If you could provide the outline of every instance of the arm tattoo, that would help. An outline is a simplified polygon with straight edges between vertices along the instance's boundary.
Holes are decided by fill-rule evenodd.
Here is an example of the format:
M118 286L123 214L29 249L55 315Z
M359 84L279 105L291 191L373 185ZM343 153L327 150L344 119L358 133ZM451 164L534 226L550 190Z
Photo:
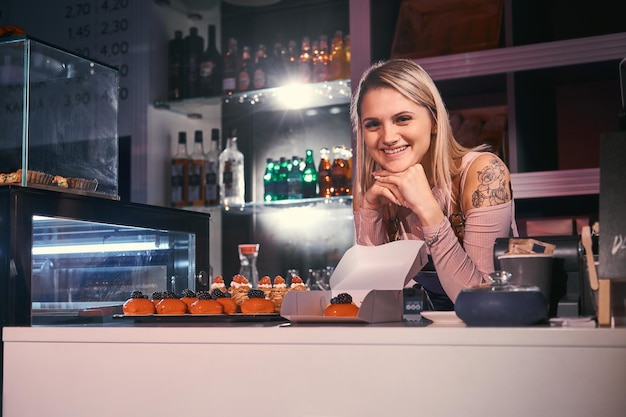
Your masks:
M509 188L506 176L506 169L503 163L497 159L493 159L489 165L485 166L483 170L478 171L478 177L479 185L472 195L472 206L476 208L483 206L486 202L489 205L496 205L504 203L510 200Z

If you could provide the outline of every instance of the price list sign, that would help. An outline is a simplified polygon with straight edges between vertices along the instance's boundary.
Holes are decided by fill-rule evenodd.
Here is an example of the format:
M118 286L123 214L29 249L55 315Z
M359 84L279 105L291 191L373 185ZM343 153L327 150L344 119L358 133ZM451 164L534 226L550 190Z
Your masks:
M146 55L149 48L145 46L149 31L150 11L154 9L154 3L144 0L101 0L79 1L57 0L53 1L43 0L25 1L9 0L8 6L2 6L4 21L21 26L33 37L83 56L117 68L119 76L119 136L133 135L134 111L138 104L135 92L144 84L147 77L140 75L148 72L149 59ZM69 100L75 104L88 98L74 93Z

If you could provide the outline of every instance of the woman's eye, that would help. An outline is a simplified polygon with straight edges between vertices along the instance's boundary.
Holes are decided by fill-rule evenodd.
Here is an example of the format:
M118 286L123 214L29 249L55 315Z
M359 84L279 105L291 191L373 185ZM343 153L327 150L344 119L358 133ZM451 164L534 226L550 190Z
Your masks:
M372 129L377 127L381 124L377 121L373 120L369 120L364 123L364 128L367 129Z
M396 118L396 122L399 123L407 122L411 120L411 117L407 115L401 115L403 116L399 116Z

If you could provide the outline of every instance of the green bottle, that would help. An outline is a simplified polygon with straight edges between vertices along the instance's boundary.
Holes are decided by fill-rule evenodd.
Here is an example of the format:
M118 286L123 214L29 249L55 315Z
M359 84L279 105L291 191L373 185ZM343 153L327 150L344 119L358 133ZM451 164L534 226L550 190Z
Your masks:
M271 158L267 158L266 163L266 167L263 178L264 184L264 201L267 202L272 201L276 199L275 188L275 184L272 179L274 170L274 162Z
M304 169L302 172L303 198L313 198L317 196L317 190L318 176L313 156L313 149L306 149L305 164Z

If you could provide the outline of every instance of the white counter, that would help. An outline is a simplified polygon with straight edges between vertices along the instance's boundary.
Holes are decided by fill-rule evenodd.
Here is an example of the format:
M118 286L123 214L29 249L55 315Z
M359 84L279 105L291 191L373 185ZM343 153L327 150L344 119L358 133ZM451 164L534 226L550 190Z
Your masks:
M306 326L278 327L7 327L3 329L4 351L3 416L25 416L166 416L170 417L199 416L343 417L354 416L584 416L623 417L626 413L626 329L564 328L494 328L367 326L322 327Z

